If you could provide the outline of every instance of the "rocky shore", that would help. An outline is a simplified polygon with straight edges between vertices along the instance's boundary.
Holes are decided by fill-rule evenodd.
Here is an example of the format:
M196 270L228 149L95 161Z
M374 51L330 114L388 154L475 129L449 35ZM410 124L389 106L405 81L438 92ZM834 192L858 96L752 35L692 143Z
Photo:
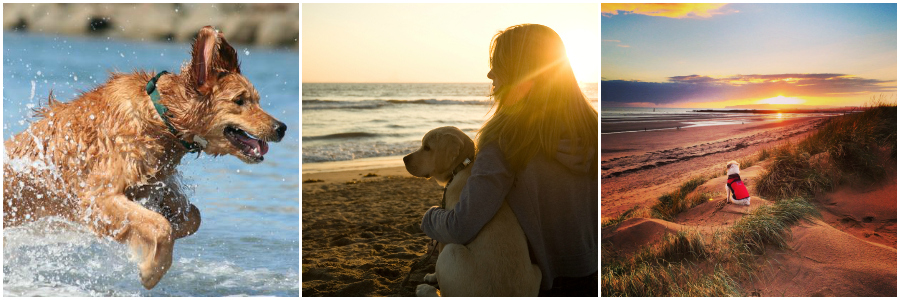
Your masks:
M225 33L229 42L238 44L297 49L299 42L299 5L295 3L261 4L85 4L53 4L47 3L27 4L16 4L4 3L3 8L3 30L8 31L22 31L48 34L94 36L102 36L149 41L185 42L191 41L199 28L210 24Z

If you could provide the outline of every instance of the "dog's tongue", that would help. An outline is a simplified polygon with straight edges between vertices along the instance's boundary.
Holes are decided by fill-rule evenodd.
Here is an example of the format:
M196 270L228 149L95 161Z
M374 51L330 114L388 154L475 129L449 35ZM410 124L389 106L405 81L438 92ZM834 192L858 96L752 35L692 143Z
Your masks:
M266 154L268 150L268 146L266 141L260 140L258 140L258 144L259 150L260 155L264 155Z
M268 152L268 147L267 142L243 136L238 136L242 143L248 146L251 151L255 150L259 155L264 155Z

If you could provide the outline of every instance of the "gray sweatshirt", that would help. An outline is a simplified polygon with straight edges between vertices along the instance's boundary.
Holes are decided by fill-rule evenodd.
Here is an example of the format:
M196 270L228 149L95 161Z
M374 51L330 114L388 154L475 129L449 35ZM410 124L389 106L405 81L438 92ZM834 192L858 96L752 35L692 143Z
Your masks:
M558 277L580 277L590 275L598 271L598 178L596 170L591 173L592 165L597 159L596 151L592 149L587 157L568 154L573 144L566 140L561 140L557 154L552 160L540 154L536 155L522 171L515 173L511 170L499 148L494 144L483 148L478 154L467 182L461 192L460 199L452 211L433 206L423 216L422 229L430 237L442 243L468 244L496 213L505 199L515 214L526 236L534 260L541 270L543 276L541 289L548 290L552 288L553 280Z

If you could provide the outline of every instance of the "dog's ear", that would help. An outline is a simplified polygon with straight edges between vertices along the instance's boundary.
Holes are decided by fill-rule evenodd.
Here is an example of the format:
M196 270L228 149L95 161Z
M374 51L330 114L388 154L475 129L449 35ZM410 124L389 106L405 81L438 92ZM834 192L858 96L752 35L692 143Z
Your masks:
M189 75L192 83L197 91L204 95L208 94L219 77L217 73L226 72L231 72L240 73L240 69L236 51L227 43L222 33L218 32L211 26L204 26L198 33L196 39L192 45L191 64Z
M453 134L447 133L448 134L443 134L441 139L443 144L443 155L447 160L447 162L452 164L454 160L458 157L462 148L463 144L462 140L457 136Z

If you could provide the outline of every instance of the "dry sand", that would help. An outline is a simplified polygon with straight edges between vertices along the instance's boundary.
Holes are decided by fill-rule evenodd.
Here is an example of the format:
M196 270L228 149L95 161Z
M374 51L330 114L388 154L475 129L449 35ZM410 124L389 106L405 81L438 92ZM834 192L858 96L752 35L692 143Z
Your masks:
M813 201L822 214L822 219L791 227L790 248L785 250L770 247L758 260L762 268L756 271L757 280L740 283L747 295L760 296L897 296L896 208L897 204L896 177L862 189L842 188L832 193L817 196ZM726 161L752 154L760 149L807 136L819 121L794 120L743 127L739 125L707 127L691 132L648 132L641 136L631 133L619 135L603 136L601 194L602 213L604 217L613 217L634 205L651 206L657 197L676 188L687 179L720 168ZM750 207L729 204L720 209L716 206L724 195L725 175L711 179L692 193L718 192L721 196L678 215L672 222L654 219L636 218L601 230L603 245L613 245L613 251L623 255L630 255L644 247L656 243L666 234L685 229L709 233L726 230L738 220L757 207L771 204L766 200L756 196L755 183L760 174L771 164L769 160L741 171L741 176L753 196Z
M414 262L422 260L426 254L427 244L430 240L419 228L423 214L431 206L439 205L442 190L434 181L409 176L403 167L388 167L334 172L302 173L302 296L414 296L415 286L421 283L426 272L433 272L436 255L413 267ZM313 180L323 180L323 182L306 182ZM365 177L371 173L377 176Z

